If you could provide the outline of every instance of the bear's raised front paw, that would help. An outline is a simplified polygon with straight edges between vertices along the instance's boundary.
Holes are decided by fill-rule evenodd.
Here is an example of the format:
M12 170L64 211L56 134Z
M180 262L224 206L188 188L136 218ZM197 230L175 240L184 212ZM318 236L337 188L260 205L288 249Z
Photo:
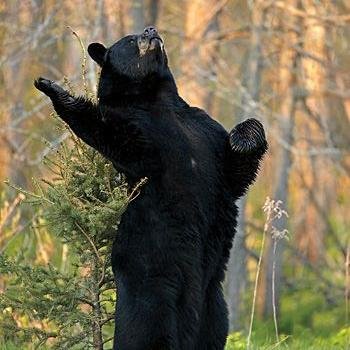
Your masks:
M40 77L34 81L34 86L39 90L46 94L46 95L51 96L53 95L64 91L60 86L53 81L45 78Z
M263 154L267 149L267 143L263 126L259 121L253 118L250 118L239 124L230 132L230 143L232 150L237 152L244 153L262 152Z

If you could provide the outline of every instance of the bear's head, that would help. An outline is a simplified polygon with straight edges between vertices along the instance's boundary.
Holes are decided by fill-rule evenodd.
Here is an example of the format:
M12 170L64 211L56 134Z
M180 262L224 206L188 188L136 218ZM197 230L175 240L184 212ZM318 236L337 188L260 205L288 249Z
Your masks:
M142 34L129 35L124 37L108 48L99 43L93 43L89 45L88 52L91 57L102 69L99 83L98 94L101 103L109 105L114 105L133 98L152 100L160 90L166 86L176 90L175 82L168 66L168 61L163 42L157 31L154 27L146 27Z

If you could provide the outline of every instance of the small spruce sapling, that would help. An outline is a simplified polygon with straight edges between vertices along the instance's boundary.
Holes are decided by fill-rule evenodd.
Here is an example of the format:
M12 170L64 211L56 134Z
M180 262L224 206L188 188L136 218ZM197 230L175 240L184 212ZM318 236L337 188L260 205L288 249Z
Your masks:
M38 346L45 345L59 349L105 349L111 346L113 312L115 300L115 289L109 259L111 247L121 215L132 198L137 193L139 186L129 196L123 179L104 158L72 136L73 147L68 147L66 143L60 147L55 160L47 160L46 164L55 175L51 181L44 180L46 186L40 186L36 183L38 191L32 194L19 188L15 188L28 197L32 204L40 205L41 219L36 221L36 225L40 225L60 239L69 249L71 267L62 271L53 265L43 266L32 266L7 259L3 255L0 259L0 274L8 275L6 290L0 295L1 323L0 337L21 346L34 343Z

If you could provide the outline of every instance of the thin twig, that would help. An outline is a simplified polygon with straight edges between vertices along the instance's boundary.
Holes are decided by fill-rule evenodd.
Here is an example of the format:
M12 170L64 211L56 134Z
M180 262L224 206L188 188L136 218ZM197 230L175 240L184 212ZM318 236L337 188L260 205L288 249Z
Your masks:
M79 35L69 26L66 27L71 30L72 33L78 40L82 50L82 65L81 63L82 71L82 76L84 89L85 95L88 99L89 97L89 91L86 76L87 72L86 65L87 58L86 51L85 47Z
M101 263L102 263L102 259L101 259L97 249L95 245L91 239L86 233L81 226L77 223L75 223L75 224L84 235L90 244L94 251L96 256Z
M101 286L105 276L105 267L102 258L101 258L97 249L95 245L91 239L86 233L81 226L77 223L75 223L76 225L79 229L84 235L89 242L92 247L101 267L101 275L98 284L98 286Z
M133 188L131 193L128 197L127 199L127 203L131 202L133 200L138 196L140 192L137 192L139 189L141 187L147 182L148 178L146 177L144 178L142 178L137 185ZM136 196L135 194L136 192Z
M26 196L35 198L41 200L45 201L50 204L53 205L54 203L45 197L37 195L36 194L25 190L19 187L12 184L7 180L5 180L4 183L8 186L14 189L20 193L21 193Z

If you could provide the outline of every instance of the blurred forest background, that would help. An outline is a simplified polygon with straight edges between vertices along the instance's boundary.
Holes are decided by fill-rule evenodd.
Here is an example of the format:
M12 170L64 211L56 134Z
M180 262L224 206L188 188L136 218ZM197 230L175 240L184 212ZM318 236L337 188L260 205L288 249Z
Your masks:
M239 202L241 214L228 268L225 291L230 314L230 336L227 347L244 350L249 329L254 288L257 294L252 341L256 349L283 347L294 349L349 349L350 241L350 2L346 0L145 0L123 1L101 0L70 1L32 0L1 0L0 5L0 233L0 253L19 263L31 266L52 266L61 271L74 252L43 224L37 229L40 206L20 203L24 196L5 184L4 180L29 191L33 190L33 178L56 181L43 161L48 157L55 159L56 149L71 136L50 115L52 110L48 99L33 88L33 80L41 75L66 84L77 93L84 93L84 83L93 93L98 79L98 69L89 57L83 65L86 81L82 80L82 48L72 31L76 32L85 46L95 41L110 45L124 35L141 31L146 25L155 24L164 40L171 67L177 81L181 96L189 103L204 109L228 129L248 117L255 116L264 123L270 147L257 182L246 197ZM31 320L30 316L5 305L0 310L0 318L9 313L17 328L38 328L43 332L55 328L41 316L41 322ZM289 213L269 221L263 209L266 197L282 201L280 206ZM14 335L0 330L0 349L17 349ZM0 295L5 294L11 283L12 273L0 276ZM265 238L257 289L255 284L256 274L264 232ZM275 344L274 315L277 320L280 343ZM108 338L105 344L91 345L96 349L108 349ZM45 340L42 347L54 347L55 341ZM74 142L68 141L68 147L75 147ZM28 348L32 348L31 341L26 340Z

